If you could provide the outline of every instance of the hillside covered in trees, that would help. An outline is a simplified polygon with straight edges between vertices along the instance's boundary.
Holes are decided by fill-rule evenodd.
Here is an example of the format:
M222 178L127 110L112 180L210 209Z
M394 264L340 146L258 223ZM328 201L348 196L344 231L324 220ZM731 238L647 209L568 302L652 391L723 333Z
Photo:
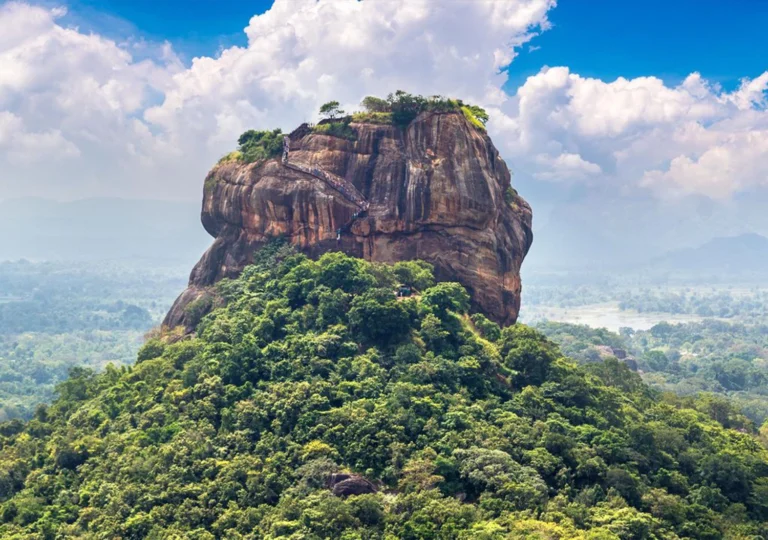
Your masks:
M408 261L386 266L330 252L315 262L276 243L264 248L239 278L217 284L218 307L201 321L194 337L174 342L158 338L146 342L134 367L107 368L101 375L80 369L58 387L59 399L38 409L32 421L0 424L0 538L382 539L519 538L564 539L759 538L768 536L768 452L751 428L727 429L711 416L672 398L661 398L616 360L579 367L541 334L520 324L502 329L481 315L468 316L469 297L458 283L435 283L429 264ZM413 296L396 296L402 285L415 289ZM339 490L339 477L352 481L353 489Z
M31 262L23 260L14 262L0 262L0 422L16 418L29 419L37 405L52 400L55 385L64 380L72 367L87 367L100 370L110 362L117 365L133 363L145 333L159 322L173 300L170 295L183 284L185 272L180 265L161 266L144 261L129 264L125 262L101 261L97 264L82 262Z
M751 324L733 323L715 320L705 320L697 323L675 324L662 322L645 331L635 331L626 327L618 334L606 330L559 322L541 322L536 324L536 328L561 346L564 353L581 362L599 362L605 354L606 348L625 351L632 357L647 384L655 388L683 396L713 394L698 402L738 409L758 425L768 422L768 327L763 324ZM727 396L727 401L719 397L715 399L714 393Z

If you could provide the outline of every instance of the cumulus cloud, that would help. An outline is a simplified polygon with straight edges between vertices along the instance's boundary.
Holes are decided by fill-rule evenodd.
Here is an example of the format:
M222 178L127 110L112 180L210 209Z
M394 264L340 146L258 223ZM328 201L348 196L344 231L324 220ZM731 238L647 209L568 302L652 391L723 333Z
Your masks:
M476 0L464 2L425 0L277 0L267 12L252 18L245 29L247 46L226 48L216 57L197 58L184 67L167 43L151 58L132 49L130 38L120 44L97 34L87 34L62 22L65 11L9 2L0 7L0 167L4 168L0 191L5 196L32 194L71 197L102 195L197 198L208 166L232 147L239 133L249 128L291 128L301 122L315 119L319 104L337 98L345 108L354 108L364 94L382 95L400 88L418 93L452 95L486 106L491 114L489 131L512 167L539 181L627 186L668 198L695 194L721 200L767 183L766 162L768 72L745 81L734 92L724 92L695 73L675 87L653 77L607 81L579 76L565 67L543 68L510 96L502 89L507 79L504 68L513 62L518 50L550 26L547 17L556 0Z
M149 162L158 145L152 136L147 136L147 126L139 119L151 96L167 86L174 71L182 68L176 59L170 56L156 61L134 61L129 51L98 35L81 33L77 29L64 27L58 22L67 13L63 8L47 9L20 3L7 3L0 6L0 164L4 172L0 185L0 192L5 196L34 194L70 197L107 194L111 192L130 193L129 183L142 173L141 164ZM144 154L146 159L136 159L136 154Z
M555 181L599 183L649 188L660 197L677 197L698 193L714 199L727 199L737 192L768 185L768 112L765 108L768 72L754 79L745 79L734 92L724 92L695 73L687 77L680 85L672 87L655 77L621 78L611 82L582 77L565 67L546 68L528 79L508 102L495 110L491 125L508 156L538 178Z
M190 67L183 67L168 46L155 59L136 60L130 48L95 34L86 34L61 22L64 11L13 2L0 7L0 110L9 114L0 126L3 133L12 127L14 143L0 144L0 165L11 165L1 187L5 194L41 193L76 196L110 194L198 198L201 180L210 164L233 145L239 133L248 128L294 127L298 122L314 119L320 104L334 98L353 108L365 94L380 94L404 88L416 93L460 95L478 102L497 103L504 101L502 68L514 59L516 49L548 26L547 13L556 0L484 0L448 3L431 0L277 0L269 11L252 18L245 30L249 44L224 50L216 57L194 58ZM37 144L41 158L35 163L23 159Z
M191 68L174 76L174 87L166 93L164 103L146 112L146 119L172 136L197 132L200 142L210 146L231 144L233 134L253 126L279 126L287 128L313 118L321 103L335 98L347 109L356 107L363 95L381 95L403 88L415 93L459 95L479 102L500 103L505 97L500 89L506 78L499 70L513 60L515 48L533 38L533 29L548 28L547 14L555 0L530 0L455 2L439 2L432 0L340 0L332 1L300 0L278 0L267 13L253 17L245 30L249 45L225 50L219 58L195 58Z

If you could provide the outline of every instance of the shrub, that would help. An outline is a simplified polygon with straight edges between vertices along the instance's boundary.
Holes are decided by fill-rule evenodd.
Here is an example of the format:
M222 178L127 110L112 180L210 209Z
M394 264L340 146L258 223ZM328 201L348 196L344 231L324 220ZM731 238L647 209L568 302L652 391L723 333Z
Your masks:
M354 117L355 121L375 123L392 123L402 126L406 126L422 112L428 111L439 112L454 112L461 111L473 126L485 131L485 125L489 118L487 112L479 106L465 104L462 100L452 99L437 95L426 97L412 94L399 90L393 94L389 94L386 100L372 96L368 96L361 101L366 113L357 113Z
M415 119L418 114L425 110L426 99L420 96L410 94L399 89L395 94L390 94L387 99L392 114L393 122L398 125L405 126Z
M353 141L357 139L357 133L350 127L348 122L329 122L331 123L318 124L313 128L313 132L341 138Z
M367 96L362 100L361 104L366 111L370 113L386 113L391 112L390 106L387 100L372 96Z
M481 313L476 313L471 316L471 319L475 326L483 337L491 341L497 341L501 336L501 329L498 324L490 320Z
M360 123L385 124L393 124L393 117L391 112L359 112L352 115L352 121Z
M204 182L204 190L206 193L213 190L217 182L216 176L213 171L210 171L206 178Z
M249 130L242 134L238 139L239 149L242 155L242 160L247 163L250 163L267 159L280 155L283 147L283 135L281 129L276 129L271 131L263 131Z
M518 193L513 187L509 186L508 185L504 193L504 198L506 203L509 204L513 204L515 200L515 199L518 195Z
M227 154L221 158L218 162L218 164L222 164L232 162L238 162L244 159L243 153L239 150L235 150Z
M489 119L487 112L483 109L477 106L462 106L461 109L464 115L471 124L480 130L485 131L485 124Z

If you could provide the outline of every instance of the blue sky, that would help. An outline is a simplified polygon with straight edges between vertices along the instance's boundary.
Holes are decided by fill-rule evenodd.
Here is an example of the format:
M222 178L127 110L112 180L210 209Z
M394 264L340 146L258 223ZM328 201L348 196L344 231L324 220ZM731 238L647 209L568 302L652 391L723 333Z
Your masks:
M546 223L546 215L569 215L632 236L643 230L657 245L666 236L665 248L747 230L768 233L768 218L760 201L768 200L768 39L768 0L563 0L555 7L547 0L362 0L283 0L265 16L272 2L180 0L0 0L0 33L5 36L0 72L7 74L0 101L0 197L43 196L67 200L99 196L199 200L201 182L211 165L231 150L245 129L292 129L299 123L316 119L319 105L334 98L351 111L364 95L384 95L399 88L423 94L444 94L470 100L490 110L489 135L515 174L513 182L535 206L537 227ZM513 43L526 43L509 69L507 84L496 71ZM529 41L526 31L547 22L553 27ZM519 95L519 99L502 99L499 89ZM578 203L571 211L546 209Z
M628 78L651 75L659 76L668 84L676 84L691 72L698 71L708 80L720 82L725 88L734 88L741 77L757 75L765 70L768 56L768 38L760 39L768 30L768 0L653 0L633 1L599 0L562 0L550 14L554 28L538 37L532 44L542 48L529 54L523 54L513 65L509 84L516 87L521 78L537 72L542 65L566 65L581 75L611 80L621 76Z
M691 72L698 71L708 80L722 84L725 89L734 89L741 77L758 75L765 69L768 56L768 39L759 39L768 27L768 0L645 0L639 3L610 0L560 0L559 5L549 13L553 28L532 41L532 52L527 45L510 68L510 80L506 90L514 91L527 77L536 73L545 65L553 66L564 65L583 76L612 80L620 76L629 78L652 75L662 78L668 84L675 85ZM269 0L75 0L69 3L70 20L100 33L123 38L129 32L154 42L168 40L187 62L194 56L213 56L222 48L234 45L246 45L243 30L251 16L265 12L273 3Z

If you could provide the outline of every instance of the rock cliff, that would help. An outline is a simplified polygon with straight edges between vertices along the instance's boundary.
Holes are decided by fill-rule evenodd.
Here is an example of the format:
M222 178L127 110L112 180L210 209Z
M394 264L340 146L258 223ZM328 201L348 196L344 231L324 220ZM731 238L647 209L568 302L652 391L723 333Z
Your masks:
M270 239L281 235L312 257L334 249L379 263L422 258L435 266L437 278L461 282L472 295L474 306L503 325L515 322L520 307L520 267L532 241L530 206L510 188L510 172L488 136L458 112L424 112L405 128L373 123L351 123L356 141L311 131L305 124L291 134L283 157L250 164L226 162L213 167L205 181L202 222L215 241L193 269L188 289L179 297L165 319L166 326L193 325L201 310L189 307L202 304L208 288L221 278L236 276L252 259L253 252Z

